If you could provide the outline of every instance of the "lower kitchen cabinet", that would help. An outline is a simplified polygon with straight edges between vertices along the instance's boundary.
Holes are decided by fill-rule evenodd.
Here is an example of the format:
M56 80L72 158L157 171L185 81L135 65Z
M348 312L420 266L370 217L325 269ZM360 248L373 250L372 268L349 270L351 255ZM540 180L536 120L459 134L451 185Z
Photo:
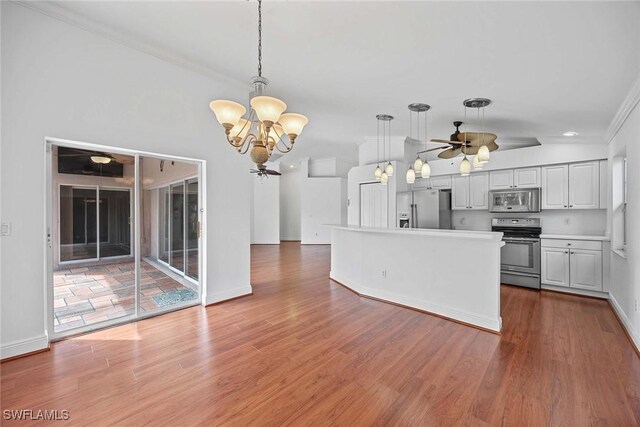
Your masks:
M601 291L602 289L602 251L578 249L572 249L570 252L570 287Z
M598 241L550 239L542 239L541 258L541 280L542 284L597 291L603 291L603 275L602 242Z
M547 248L543 247L541 250L541 282L546 284L569 287L570 283L570 255L568 249L556 248Z

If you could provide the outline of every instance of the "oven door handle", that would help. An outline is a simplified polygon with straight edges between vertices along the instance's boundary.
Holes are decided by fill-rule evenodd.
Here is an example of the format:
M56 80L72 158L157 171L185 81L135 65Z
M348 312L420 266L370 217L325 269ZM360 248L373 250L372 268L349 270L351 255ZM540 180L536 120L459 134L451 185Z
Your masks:
M509 242L526 242L535 243L540 242L540 238L526 238L510 237L506 237L508 238L503 237L502 241Z

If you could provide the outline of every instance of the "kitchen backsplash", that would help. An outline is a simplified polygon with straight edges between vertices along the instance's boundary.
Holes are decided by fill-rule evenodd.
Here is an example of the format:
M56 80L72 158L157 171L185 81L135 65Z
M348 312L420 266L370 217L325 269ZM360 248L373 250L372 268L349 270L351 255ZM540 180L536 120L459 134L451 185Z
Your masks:
M463 230L468 230L489 231L491 228L491 218L541 218L543 234L575 234L604 235L606 231L606 210L548 210L539 213L521 214L508 214L490 213L487 211L452 211L452 224L454 229Z

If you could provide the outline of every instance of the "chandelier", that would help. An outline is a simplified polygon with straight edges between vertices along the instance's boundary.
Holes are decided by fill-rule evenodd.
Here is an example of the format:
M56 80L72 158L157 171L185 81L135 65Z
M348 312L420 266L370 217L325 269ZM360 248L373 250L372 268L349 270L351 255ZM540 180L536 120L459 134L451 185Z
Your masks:
M477 150L472 162L467 157L467 147L466 142L463 148L464 157L461 162L459 168L461 176L467 176L470 174L472 165L473 165L474 170L481 170L490 159L490 149L488 145L488 136L485 131L485 109L492 101L486 98L471 98L463 101L465 120L466 122L467 114L467 108L474 108L477 110L478 118L478 122L480 122L480 109L482 109L482 114L480 139ZM464 140L467 141L468 134L464 131ZM496 145L493 149L497 149Z
M301 133L308 120L305 115L294 113L284 113L287 107L283 101L274 97L267 96L265 89L268 84L268 80L262 76L262 21L261 6L262 0L258 0L258 75L250 80L254 88L250 104L251 108L248 118L243 118L247 110L242 104L228 100L215 100L210 103L210 107L219 123L224 127L227 141L241 154L246 154L251 147L250 154L251 159L257 166L257 172L259 176L270 174L265 165L275 150L281 153L286 153L292 150L296 139Z

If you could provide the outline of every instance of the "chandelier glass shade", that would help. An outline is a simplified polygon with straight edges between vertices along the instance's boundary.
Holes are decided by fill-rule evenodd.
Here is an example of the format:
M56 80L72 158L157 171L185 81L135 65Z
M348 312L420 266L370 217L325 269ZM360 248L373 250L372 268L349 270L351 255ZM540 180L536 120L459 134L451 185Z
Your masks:
M479 157L478 155L474 155L472 163L474 171L475 170L479 170L483 169L484 165L483 163L479 161Z
M487 146L486 145L482 145L479 149L477 155L478 162L482 164L487 163L490 159L490 152Z
M383 171L381 174L381 178L380 180L382 185L387 185L389 178L388 173L387 175L386 171Z
M380 181L381 180L381 176L383 172L379 165L377 165L375 170L374 175L376 179L376 180Z
M386 174L390 177L391 176L393 176L394 170L392 163L389 161L386 166L385 169Z
M261 4L262 0L258 0L258 75L251 80L254 88L250 102L251 109L247 118L243 117L248 112L242 104L229 100L215 100L210 103L210 107L219 123L224 127L227 141L232 146L241 154L249 152L252 160L256 163L259 175L266 172L265 164L276 150L281 153L286 153L292 150L295 142L308 122L307 116L296 113L284 113L288 105L280 99L265 95L265 89L268 84L268 80L262 76L262 23Z

